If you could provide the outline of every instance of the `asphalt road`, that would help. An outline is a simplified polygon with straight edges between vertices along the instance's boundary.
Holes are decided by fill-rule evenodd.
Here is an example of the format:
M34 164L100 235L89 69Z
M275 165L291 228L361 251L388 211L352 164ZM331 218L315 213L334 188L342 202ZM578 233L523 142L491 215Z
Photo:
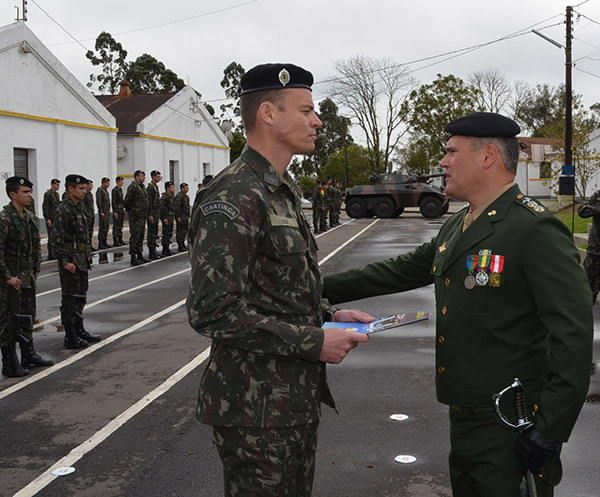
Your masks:
M100 343L78 352L62 348L63 333L57 330L60 293L56 263L45 263L39 280L37 328L34 335L37 351L56 360L55 367L34 370L28 378L0 380L0 418L3 422L0 449L0 496L113 497L222 496L222 474L209 427L195 421L196 394L210 341L194 332L188 325L184 306L189 276L189 264L186 252L139 267L130 267L126 249L121 258L113 248L95 259L85 317L87 330L103 335ZM451 496L447 472L448 432L447 408L436 402L434 390L434 319L372 335L368 343L357 348L342 364L327 369L339 414L324 406L320 432L314 495L342 497L391 496ZM443 220L428 221L412 211L395 220L344 220L345 225L318 236L322 271L327 274L404 253L434 236ZM570 441L563 449L564 479L556 496L600 496L600 476L597 471L597 451L600 444L600 382L593 373L590 395ZM356 307L376 315L418 310L435 311L432 287L397 295L364 300L347 307ZM74 467L74 473L56 477L50 472L61 467ZM399 455L413 456L417 460L406 465L393 460ZM403 414L409 417L401 422L390 419L391 414ZM595 358L597 362L600 334L595 334ZM600 321L600 307L595 307L595 321Z

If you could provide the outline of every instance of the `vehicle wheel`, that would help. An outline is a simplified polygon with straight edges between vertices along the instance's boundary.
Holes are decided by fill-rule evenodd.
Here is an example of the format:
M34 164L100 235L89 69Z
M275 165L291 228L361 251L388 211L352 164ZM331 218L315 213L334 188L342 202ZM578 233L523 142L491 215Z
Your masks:
M387 197L383 197L378 199L374 202L373 211L376 216L380 218L391 218L394 214L396 210L396 206L394 202L391 198Z
M367 211L367 207L366 203L363 198L357 197L352 197L348 199L347 198L345 210L348 216L352 218L360 218L365 217Z
M446 214L448 212L449 208L449 202L448 202L444 205L442 215Z
M404 211L405 210L404 207L397 207L392 217L396 218L400 216Z
M440 217L443 213L443 207L442 202L439 198L431 196L427 196L421 200L419 206L420 212L424 218L435 218Z

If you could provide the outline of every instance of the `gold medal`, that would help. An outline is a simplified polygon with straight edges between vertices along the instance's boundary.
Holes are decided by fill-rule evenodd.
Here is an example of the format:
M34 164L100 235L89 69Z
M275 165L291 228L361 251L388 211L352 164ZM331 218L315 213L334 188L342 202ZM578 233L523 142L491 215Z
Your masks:
M489 276L489 283L488 283L490 287L500 287L501 279L501 278L500 274L496 272L492 272Z

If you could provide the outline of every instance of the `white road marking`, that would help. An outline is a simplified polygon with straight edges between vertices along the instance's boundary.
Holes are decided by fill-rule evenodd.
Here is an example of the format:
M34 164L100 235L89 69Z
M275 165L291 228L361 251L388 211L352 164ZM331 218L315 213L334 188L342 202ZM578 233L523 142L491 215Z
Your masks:
M339 252L358 237L369 229L380 220L378 218L358 233L341 245L336 249L330 253L319 262L319 267L323 264L328 260Z

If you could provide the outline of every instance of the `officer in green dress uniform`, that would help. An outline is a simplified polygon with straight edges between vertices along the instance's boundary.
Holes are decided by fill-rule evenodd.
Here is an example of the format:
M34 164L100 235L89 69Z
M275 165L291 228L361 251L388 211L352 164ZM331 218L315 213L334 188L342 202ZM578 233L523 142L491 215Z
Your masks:
M436 300L436 388L438 401L449 406L451 450L449 458L453 494L458 497L518 497L523 474L529 469L534 476L538 496L551 496L561 474L559 457L560 445L568 440L585 398L589 383L593 330L590 289L571 235L566 226L534 199L523 194L514 182L519 155L518 126L512 120L494 113L474 113L451 122L444 128L450 135L441 165L446 173L446 193L470 204L447 221L434 239L410 253L325 278L325 294L332 304L397 292L434 284ZM512 383L515 377L522 381L529 414L536 423L518 438L516 445L514 435L495 423L492 396Z
M201 421L214 427L214 438L223 466L226 496L310 496L314 472L316 437L321 402L334 406L326 380L325 362L339 363L351 349L368 336L344 330L322 329L323 318L354 321L373 319L364 313L332 309L321 297L322 281L316 255L317 245L301 209L299 190L286 169L294 154L312 153L320 121L316 115L310 89L313 79L309 72L292 64L265 64L251 69L242 76L240 106L248 141L240 157L213 180L193 217L195 238L190 248L191 276L187 307L190 324L197 332L212 338L210 359L201 381L197 415Z

